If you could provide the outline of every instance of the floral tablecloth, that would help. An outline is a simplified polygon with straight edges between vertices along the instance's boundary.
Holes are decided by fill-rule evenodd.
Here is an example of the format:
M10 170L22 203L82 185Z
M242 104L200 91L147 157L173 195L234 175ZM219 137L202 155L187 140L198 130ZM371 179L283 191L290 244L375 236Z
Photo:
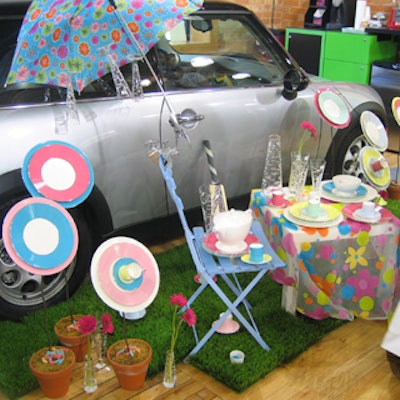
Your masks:
M383 223L369 224L346 219L337 225L329 228L310 228L297 225L287 220L283 215L284 209L268 207L260 190L252 190L250 205L255 215L263 223L267 236L276 252L287 265L287 268L280 269L270 275L274 280L283 285L282 305L288 312L295 313L296 310L314 319L323 319L329 317L351 320L357 317L372 319L386 319L393 309L395 289L399 280L399 246L400 220L395 217ZM342 208L343 204L336 204L335 207Z

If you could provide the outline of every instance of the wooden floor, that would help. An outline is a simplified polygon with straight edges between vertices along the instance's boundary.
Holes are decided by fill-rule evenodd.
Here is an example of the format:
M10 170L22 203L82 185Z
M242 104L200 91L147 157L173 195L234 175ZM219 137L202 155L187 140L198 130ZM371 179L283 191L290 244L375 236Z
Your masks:
M92 396L83 392L83 371L81 362L74 372L72 384L65 399L96 399L113 400L136 399L156 400L177 399L188 400L247 399L251 400L272 399L297 400L301 399L320 400L358 399L373 400L400 399L400 384L391 371L384 352L379 346L386 329L386 321L355 320L329 334L309 350L301 355L291 363L277 369L255 384L242 394L238 394L190 365L183 364L177 365L177 387L171 391L162 386L162 374L146 381L144 387L137 391L121 390L112 371L100 371L97 376L99 384L98 390ZM30 400L47 399L39 389L21 398L21 400ZM1 400L7 398L0 396Z
M176 389L168 390L162 384L162 374L146 381L143 389L133 392L120 389L117 380L112 371L99 371L98 376L99 389L91 396L83 391L83 367L81 362L75 369L72 384L65 399L91 399L118 400L131 399L172 400L177 399L188 400L247 399L252 400L273 399L296 400L300 399L315 400L337 400L341 399L380 400L400 399L400 381L395 378L386 359L385 351L379 347L387 327L386 321L355 320L327 335L322 340L289 364L277 369L255 384L242 394L238 394L190 365L183 364L177 365L178 379ZM168 243L162 243L151 249L154 254L166 249L183 243L183 238L179 238ZM30 400L47 399L39 389L21 398L21 400ZM395 161L394 155L385 155L392 167ZM8 398L0 393L0 400L5 400Z

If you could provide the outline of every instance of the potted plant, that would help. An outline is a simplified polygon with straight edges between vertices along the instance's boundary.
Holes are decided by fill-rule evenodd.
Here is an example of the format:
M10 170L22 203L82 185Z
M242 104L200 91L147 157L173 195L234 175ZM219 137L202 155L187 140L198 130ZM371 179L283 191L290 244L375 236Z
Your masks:
M387 190L389 198L395 200L399 200L400 198L400 182L399 178L400 158L400 141L399 143L399 147L397 155L397 163L396 174L395 179L391 181Z
M45 396L52 398L57 398L65 396L68 391L74 367L76 362L74 352L63 346L55 346L51 347L46 347L39 350L30 357L29 366L32 373L36 378Z
M121 388L129 390L136 390L141 388L145 381L148 369L152 356L152 349L151 345L143 340L134 338L128 338L117 341L109 347L107 354L107 358L115 373Z
M62 318L55 324L54 329L56 335L62 345L71 349L75 353L75 357L77 362L83 362L87 353L89 344L88 340L89 334L83 334L79 331L79 327L78 322L85 316L81 314L74 314Z

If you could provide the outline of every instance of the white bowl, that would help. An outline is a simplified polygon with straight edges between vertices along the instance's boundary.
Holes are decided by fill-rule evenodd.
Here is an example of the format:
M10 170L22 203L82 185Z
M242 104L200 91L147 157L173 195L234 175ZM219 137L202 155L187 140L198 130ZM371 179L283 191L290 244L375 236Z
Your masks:
M361 183L361 179L355 176L349 175L337 175L332 178L335 188L339 191L345 193L351 193L357 190Z
M234 246L239 244L244 241L251 228L252 216L251 210L241 211L231 209L231 210L214 215L213 222L214 227L213 229L217 236L218 240L226 246Z

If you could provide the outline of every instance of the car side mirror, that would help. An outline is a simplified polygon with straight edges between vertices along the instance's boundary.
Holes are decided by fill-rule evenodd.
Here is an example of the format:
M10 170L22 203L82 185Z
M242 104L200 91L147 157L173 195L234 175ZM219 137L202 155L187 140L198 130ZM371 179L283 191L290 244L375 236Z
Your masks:
M282 95L285 99L290 100L294 100L297 96L297 92L303 90L308 86L309 80L306 75L301 73L298 69L291 69L285 74L283 82L284 87L282 91Z

